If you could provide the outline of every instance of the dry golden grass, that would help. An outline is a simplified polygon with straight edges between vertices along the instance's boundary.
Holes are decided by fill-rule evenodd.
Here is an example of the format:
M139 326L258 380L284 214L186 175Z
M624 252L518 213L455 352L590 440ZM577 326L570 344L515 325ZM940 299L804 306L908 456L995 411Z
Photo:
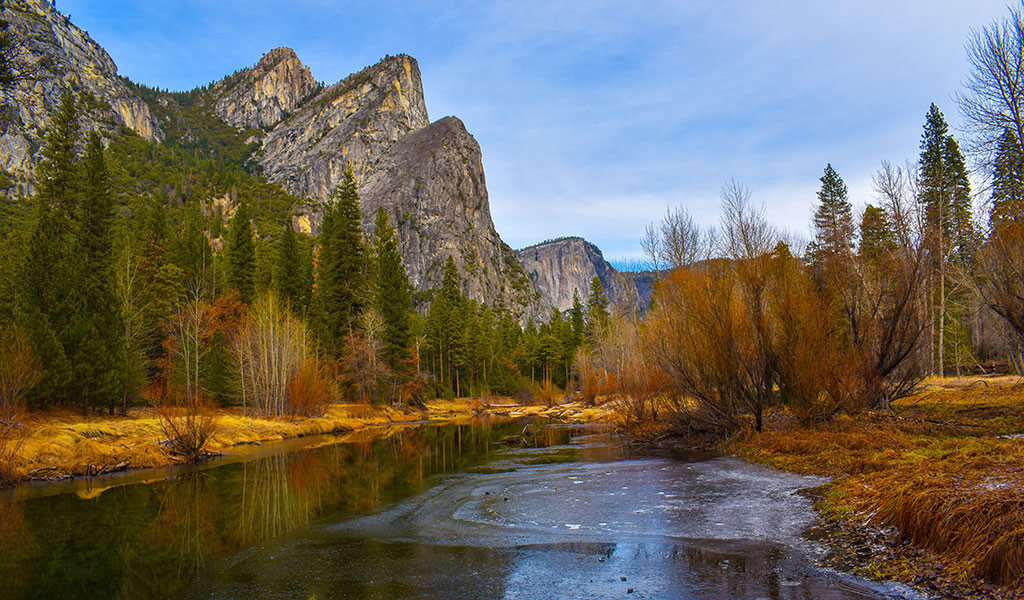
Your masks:
M148 468L178 464L182 459L171 454L161 442L167 438L156 408L138 408L127 417L96 414L84 416L78 411L58 409L31 414L27 423L27 432L12 479L18 482L33 475L42 478L88 475L125 463L131 468ZM457 420L485 414L507 417L540 416L579 423L611 420L614 413L607 408L584 406L581 402L550 407L520 405L507 398L463 399L429 401L423 410L414 411L359 404L330 404L321 417L296 417L262 418L245 416L240 409L214 409L218 428L205 447L210 452L224 452L237 445L269 442L304 436L362 430L369 426L425 420ZM384 428L372 434L387 434Z
M791 471L827 475L835 478L822 508L826 516L888 527L896 527L903 538L934 553L948 578L966 583L979 579L1020 590L1024 585L1024 436L1024 389L1016 388L1016 379L928 380L922 392L895 405L893 413L846 417L812 428L794 427L782 414L775 417L772 429L759 436L748 436L734 444L734 450L744 457ZM908 561L882 572L912 580L921 565Z
M131 468L165 466L180 462L161 443L166 437L157 409L149 408L134 409L128 417L97 415L84 416L78 411L55 410L32 414L28 434L21 449L16 478L24 479L35 473L41 476L85 475L126 462ZM376 424L420 418L383 408L355 405L335 404L330 406L322 417L298 418L259 418L246 416L238 409L216 409L217 431L205 448L212 452L219 452L239 444L260 443L288 438L353 430Z

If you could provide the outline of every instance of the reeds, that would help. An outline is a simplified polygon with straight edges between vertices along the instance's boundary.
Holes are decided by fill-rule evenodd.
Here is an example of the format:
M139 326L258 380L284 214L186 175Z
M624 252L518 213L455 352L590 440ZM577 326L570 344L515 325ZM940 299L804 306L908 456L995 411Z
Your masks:
M1020 439L998 437L1024 431L1024 398L1018 390L980 387L948 389L941 386L918 398L906 399L895 406L896 415L889 412L846 416L811 427L795 427L793 418L781 413L773 415L771 431L736 442L734 449L745 457L793 471L828 475L836 478L823 508L829 517L848 518L850 524L863 523L896 529L899 536L917 547L934 552L944 576L970 585L979 580L1024 591L1024 446ZM911 570L917 561L906 561Z

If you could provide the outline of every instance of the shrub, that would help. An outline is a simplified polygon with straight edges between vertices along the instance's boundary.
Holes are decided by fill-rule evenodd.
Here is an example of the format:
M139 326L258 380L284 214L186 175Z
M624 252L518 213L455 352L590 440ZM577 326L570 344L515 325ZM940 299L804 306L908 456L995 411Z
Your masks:
M308 356L288 383L288 406L291 414L299 416L322 416L325 412L327 407L336 396L336 390L327 370L315 356Z
M25 438L25 426L21 423L25 402L25 396L42 378L42 365L38 357L31 347L27 337L21 330L14 328L0 330L0 485L12 483L18 479L17 467L21 448Z
M206 447L209 441L217 431L217 417L208 403L199 396L189 398L178 394L178 402L163 401L158 407L162 429L167 438L166 443L171 454L180 457L187 462L196 462L209 456Z

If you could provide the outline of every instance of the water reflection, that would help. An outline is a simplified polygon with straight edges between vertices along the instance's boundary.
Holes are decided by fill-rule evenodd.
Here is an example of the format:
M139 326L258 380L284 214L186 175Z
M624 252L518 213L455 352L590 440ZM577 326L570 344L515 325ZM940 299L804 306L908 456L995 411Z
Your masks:
M30 488L0 495L0 598L421 598L564 597L621 598L635 587L635 597L666 598L876 599L878 593L814 568L800 548L799 533L813 517L808 501L794 492L808 485L808 478L775 472L734 459L685 461L661 459L626 460L621 447L589 438L590 430L507 421L459 425L397 427L342 437L307 439L257 449L246 460L222 461L202 468L98 480L98 485ZM436 479L438 473L461 473Z
M223 557L288 533L320 518L345 518L424 491L432 474L465 470L479 464L500 448L499 439L522 431L523 423L482 421L467 425L406 427L380 432L380 438L364 434L326 440L296 451L176 474L166 479L123 485L81 488L72 493L26 498L9 492L0 495L0 596L11 599L68 597L159 598L174 595ZM567 441L569 433L530 440L537 445Z

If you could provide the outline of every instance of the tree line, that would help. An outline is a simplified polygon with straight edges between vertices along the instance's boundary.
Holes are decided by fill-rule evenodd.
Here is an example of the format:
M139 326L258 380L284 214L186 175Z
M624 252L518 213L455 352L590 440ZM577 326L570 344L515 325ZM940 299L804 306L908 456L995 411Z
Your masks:
M83 100L68 92L55 112L43 146L31 209L5 225L0 260L4 283L0 288L0 324L9 343L0 353L17 356L23 371L5 370L4 377L22 383L5 403L25 403L34 409L57 405L124 413L139 403L190 408L193 414L209 404L236 405L259 415L315 414L331 401L414 403L440 396L491 395L551 396L574 385L576 352L595 340L610 318L603 283L595 277L585 302L578 296L567 315L554 311L548 323L521 325L508 311L480 305L463 294L459 271L450 257L444 266L443 286L430 293L429 310L418 312L391 216L379 209L372 231L364 235L358 186L350 167L324 206L321 230L316 237L295 230L290 211L272 203L259 206L261 187L239 187L216 173L199 191L151 184L153 157L177 155L178 146L163 149L130 136L105 142L93 132L84 145L79 123ZM233 190L218 200L217 189Z

